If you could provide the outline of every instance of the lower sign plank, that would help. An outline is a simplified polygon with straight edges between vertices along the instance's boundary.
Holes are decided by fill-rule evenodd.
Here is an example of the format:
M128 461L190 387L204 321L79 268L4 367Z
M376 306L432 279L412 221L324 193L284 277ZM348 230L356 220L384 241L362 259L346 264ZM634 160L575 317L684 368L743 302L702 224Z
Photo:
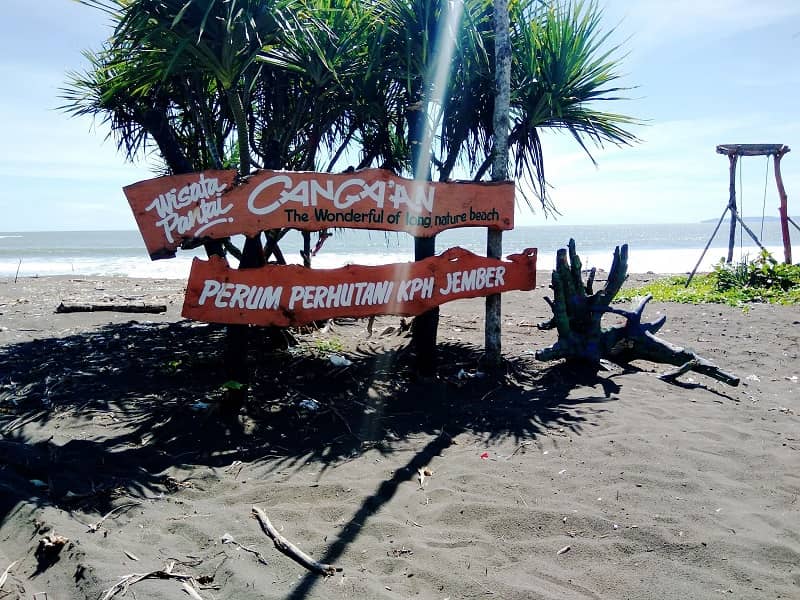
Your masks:
M195 320L219 323L290 326L339 317L367 317L377 315L393 315L414 316L452 300L485 296L512 290L530 290L536 287L536 249L527 249L519 254L510 255L507 261L481 257L461 248L452 248L438 256L415 262L370 266L351 265L337 269L315 270L293 265L240 270L231 269L222 259L194 260L189 279L182 315Z

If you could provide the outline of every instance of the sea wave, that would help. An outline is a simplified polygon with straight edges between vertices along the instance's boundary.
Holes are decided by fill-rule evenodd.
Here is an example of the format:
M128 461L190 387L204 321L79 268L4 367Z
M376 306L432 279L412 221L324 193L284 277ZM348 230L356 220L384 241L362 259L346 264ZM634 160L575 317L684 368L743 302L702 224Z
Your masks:
M0 277L85 276L172 279L188 279L193 255L179 253L177 258L153 261L146 257L73 256L24 258L20 261L0 257ZM702 249L630 249L628 268L630 273L683 273L691 271L700 258ZM413 258L409 252L401 249L390 249L385 252L355 253L349 254L333 252L318 254L313 260L313 268L322 269L336 268L349 264L373 265L408 262ZM612 251L595 251L583 252L579 250L584 268L595 267L602 270L609 270L612 260ZM699 271L708 271L728 253L726 248L717 246L708 250L699 265ZM538 257L538 269L549 270L555 266L555 252L541 252ZM759 248L754 247L736 247L733 260L738 261L744 257L752 259L759 254ZM782 249L778 247L767 247L777 257L782 256ZM291 264L301 263L300 257L287 256ZM508 255L522 249L508 248Z

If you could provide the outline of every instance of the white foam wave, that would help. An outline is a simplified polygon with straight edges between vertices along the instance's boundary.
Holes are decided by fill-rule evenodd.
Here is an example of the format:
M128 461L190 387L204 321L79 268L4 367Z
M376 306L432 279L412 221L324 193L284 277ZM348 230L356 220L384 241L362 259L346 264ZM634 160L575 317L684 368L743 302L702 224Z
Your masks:
M65 257L45 260L41 258L23 259L21 264L16 260L0 260L0 277L13 278L19 269L18 277L65 276L116 276L138 278L187 279L193 255L179 253L177 258L153 261L146 257L124 257L114 258L92 257ZM683 273L691 271L700 257L702 248L690 249L644 250L632 251L629 256L629 273ZM340 267L348 264L375 265L412 261L413 257L408 251L390 249L385 252L348 254L340 253L321 253L313 259L314 268L325 269ZM612 258L611 251L580 253L584 268L596 267L605 270L610 269ZM699 271L709 271L728 251L723 247L712 247L706 254L699 267ZM551 270L555 263L555 253L545 252L538 255L538 269ZM754 246L735 249L734 260L739 261L742 257L755 258L760 250ZM775 257L782 258L782 249L778 247L768 247ZM299 256L288 256L289 263L298 264L302 261Z

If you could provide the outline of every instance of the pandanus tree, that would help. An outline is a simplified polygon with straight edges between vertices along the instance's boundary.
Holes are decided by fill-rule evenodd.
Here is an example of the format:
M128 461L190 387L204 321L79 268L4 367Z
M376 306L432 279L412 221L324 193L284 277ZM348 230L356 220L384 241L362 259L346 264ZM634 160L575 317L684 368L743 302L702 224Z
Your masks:
M130 156L154 142L169 171L175 173L223 166L225 148L232 142L240 176L249 175L251 167L252 96L265 65L256 59L277 45L280 35L300 27L288 20L296 17L290 1L229 0L225 2L194 0L106 0L85 0L85 4L106 10L114 21L114 33L102 52L89 55L92 68L84 75L74 75L65 93L74 113L100 115L109 121L119 143ZM229 379L241 383L247 382L246 356L247 332L244 326L231 326L226 341L226 362ZM230 246L240 258L240 267L254 267L264 263L264 252L259 235L247 238L241 253ZM229 395L234 408L242 402L245 386L231 386ZM219 245L209 247L209 253L222 254Z
M593 162L590 146L601 147L605 144L628 145L637 141L635 135L627 128L639 122L627 115L601 110L603 103L620 100L627 89L619 84L620 46L610 43L611 30L605 32L601 29L602 13L595 2L579 1L572 3L561 2L537 3L528 8L516 3L512 4L511 20L512 70L511 74L510 143L516 178L529 182L546 212L556 208L548 196L541 139L542 130L568 131Z
M93 114L108 121L119 145L129 157L154 148L172 173L233 164L244 177L254 167L337 170L345 161L356 167L380 166L421 179L486 178L492 155L494 96L493 78L494 32L491 0L118 0L80 0L85 4L109 12L115 30L103 49L90 54L87 72L73 75L63 95L72 114ZM617 49L600 30L601 13L595 3L510 0L509 8L512 57L509 141L514 174L547 211L554 209L547 192L540 134L544 128L567 129L588 153L591 144L629 144L636 138L625 128L635 122L627 116L598 110L598 102L618 99ZM241 266L258 265L266 259L259 235L246 241ZM433 253L433 240L417 241L417 256ZM426 335L435 334L435 319L429 320Z
M447 180L454 174L477 180L486 178L494 154L494 39L493 4L491 0L391 0L380 3L380 26L375 30L374 61L369 73L377 73L377 94L368 95L374 102L359 106L370 114L387 115L379 140L402 139L409 143L383 146L396 152L388 161L393 166L408 165L407 172L421 179L435 174L438 180ZM623 145L635 141L634 135L625 128L637 122L626 115L598 110L598 103L618 99L624 89L617 84L618 47L609 43L609 34L600 30L602 13L594 2L543 2L539 0L522 0L509 2L510 40L512 54L509 144L514 174L529 205L537 197L546 213L555 209L547 190L540 132L546 129L568 130L591 158L590 146L608 143ZM418 332L418 340L429 349L435 336L435 313ZM434 252L433 239L416 240L418 258ZM367 157L372 149L365 145L364 152Z
M248 175L253 165L279 168L314 169L321 150L329 151L347 129L353 85L347 82L360 72L365 34L371 27L369 12L358 2L310 0L301 4L293 0L133 0L83 0L84 4L105 10L112 18L115 31L101 52L87 53L91 67L84 73L73 73L64 94L70 113L96 115L110 122L113 134L130 159L155 144L170 173L224 166L236 166L242 176ZM145 119L156 108L158 120Z
M334 168L341 155L361 155L357 167L386 166L409 176L420 170L444 181L456 173L462 177L485 179L492 158L493 68L494 36L491 0L227 0L81 0L85 4L109 11L115 22L115 33L103 51L89 55L90 66L85 75L73 75L65 96L73 113L99 115L111 121L116 138L130 156L153 140L169 169L218 167L229 144L234 141L241 174L249 173L254 155L264 165L291 168ZM629 144L636 139L626 127L637 122L629 116L597 109L601 102L620 99L617 49L600 28L602 14L595 2L545 2L541 0L513 0L509 3L512 56L510 119L510 143L514 176L549 210L554 207L548 198L541 141L542 130L566 129L590 155L590 145ZM426 139L433 142L419 161L415 169L415 152Z

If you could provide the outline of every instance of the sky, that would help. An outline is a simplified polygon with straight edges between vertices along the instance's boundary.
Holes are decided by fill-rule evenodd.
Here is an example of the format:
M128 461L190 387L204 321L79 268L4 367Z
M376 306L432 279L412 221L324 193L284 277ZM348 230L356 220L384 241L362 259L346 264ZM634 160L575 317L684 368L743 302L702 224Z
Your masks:
M593 149L596 167L568 134L544 133L545 168L553 200L562 215L555 219L519 206L516 225L565 225L619 223L680 223L719 218L728 201L728 159L714 152L720 143L781 143L797 149L784 157L781 170L789 197L789 214L800 214L800 55L800 1L794 0L598 0L604 11L604 27L622 47L622 85L629 86L628 100L606 104L603 109L635 116L644 123L633 130L641 141L632 147ZM154 176L149 164L126 164L102 123L61 113L59 93L69 71L82 71L88 66L81 53L86 48L97 49L110 32L105 15L71 0L3 0L4 18L0 23L0 75L6 83L0 101L0 231L136 229L121 187ZM767 215L777 216L778 199L772 172L763 156L742 159L740 198L745 216L761 216L763 203Z

